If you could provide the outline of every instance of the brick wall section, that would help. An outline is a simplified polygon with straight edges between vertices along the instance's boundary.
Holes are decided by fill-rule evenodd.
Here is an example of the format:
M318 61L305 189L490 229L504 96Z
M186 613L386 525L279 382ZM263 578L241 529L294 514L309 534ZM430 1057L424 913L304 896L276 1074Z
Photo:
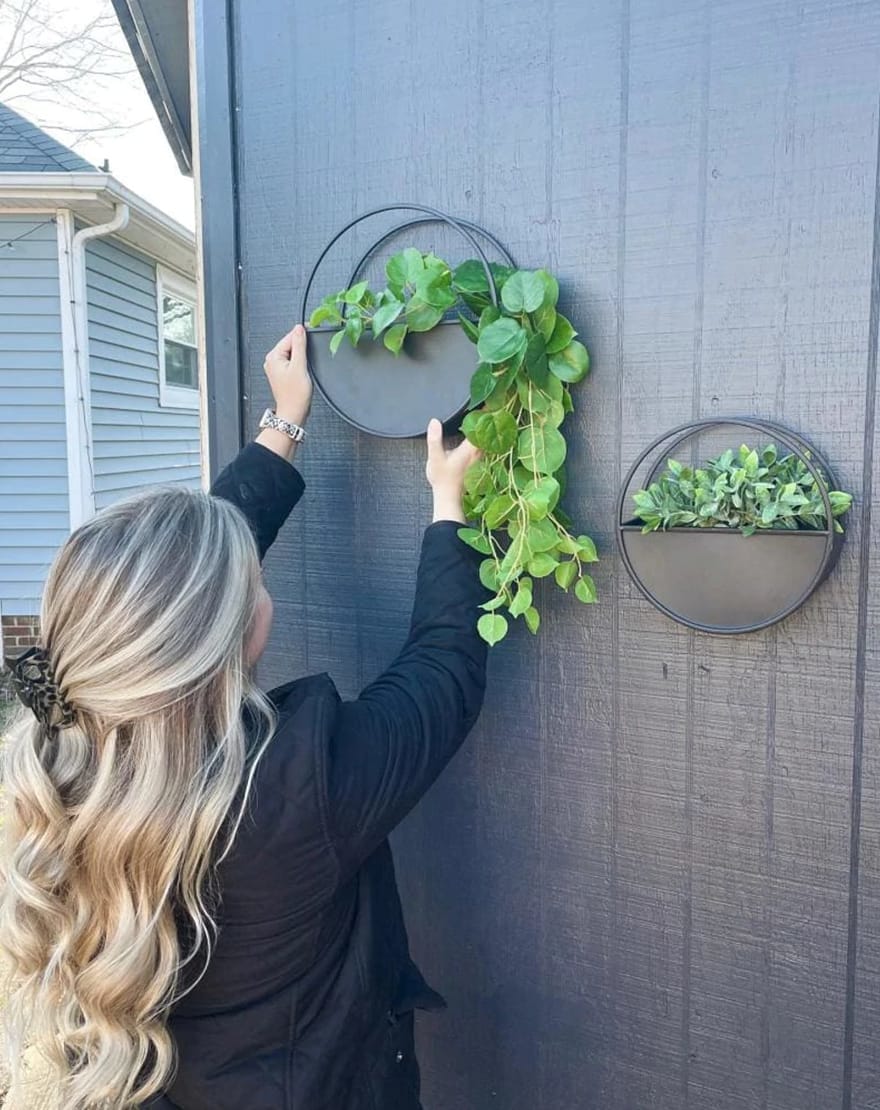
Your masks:
M25 616L5 615L0 618L0 631L2 631L2 652L0 652L0 726L2 726L6 707L14 698L9 679L10 675L3 664L4 657L15 657L28 648L38 643L40 633L39 618L35 616Z
M38 643L40 633L39 618L35 616L24 616L4 615L0 620L0 627L2 627L2 637L3 653L8 656L14 656Z

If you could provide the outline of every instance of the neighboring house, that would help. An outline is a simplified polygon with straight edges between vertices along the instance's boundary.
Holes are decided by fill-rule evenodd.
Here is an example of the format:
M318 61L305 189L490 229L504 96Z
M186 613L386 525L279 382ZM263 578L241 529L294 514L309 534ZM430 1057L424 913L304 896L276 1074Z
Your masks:
M9 109L0 104L0 613L5 651L16 651L33 640L44 577L56 549L69 532L96 510L145 486L168 482L198 487L202 480L196 336L196 254L193 234Z
M594 375L578 389L565 429L570 448L566 511L600 541L599 605L579 610L556 590L539 590L543 627L533 641L521 626L493 651L487 703L473 738L394 837L414 951L454 1001L454 1018L420 1023L424 1105L454 1110L880 1110L880 220L880 2L779 0L444 3L311 4L277 0L113 0L180 161L197 167L212 465L231 455L264 381L257 359L235 363L280 315L280 299L294 305L322 243L358 213L398 198L436 205L481 222L527 266L548 265L560 279L565 307L592 350ZM839 564L821 590L788 621L750 634L714 636L673 623L641 596L617 550L621 485L632 461L666 429L728 414L776 420L812 440L856 499ZM346 696L392 660L405 634L425 503L408 487L421 467L421 445L360 437L318 403L311 424L321 505L295 521L267 570L287 626L260 663L267 686L330 664ZM773 436L732 427L698 443L699 456ZM339 246L354 265L370 239ZM237 272L247 274L247 297L235 297ZM194 126L186 142L188 72ZM728 538L749 552L765 538Z

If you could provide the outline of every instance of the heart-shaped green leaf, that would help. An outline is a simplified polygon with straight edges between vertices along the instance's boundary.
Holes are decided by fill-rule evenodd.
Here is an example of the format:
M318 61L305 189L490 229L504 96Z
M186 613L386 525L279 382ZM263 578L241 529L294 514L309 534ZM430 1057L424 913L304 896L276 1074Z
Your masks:
M549 344L555 329L557 318L556 310L551 306L542 306L533 315L534 324L545 343Z
M509 318L501 318L481 328L478 344L478 353L481 361L495 364L508 361L525 350L527 342L526 332L516 321Z
M541 426L532 424L520 433L517 447L518 457L526 468L538 474L553 475L562 465L565 459L567 450L566 442L559 430L549 425Z
M522 578L518 584L517 592L509 607L510 614L514 617L518 617L525 613L526 610L532 606L533 595L531 579L526 578Z
M560 484L553 476L546 476L536 481L532 480L525 487L521 493L525 502L531 519L536 521L545 518L555 507L560 497Z
M372 319L372 329L374 338L378 338L380 334L396 320L404 310L404 304L397 299L393 299L380 306L375 312Z
M458 537L469 546L480 553L486 555L491 555L491 546L488 539L482 532L472 528L463 527L458 530Z
M530 523L527 532L527 543L530 551L534 553L549 551L555 548L559 541L559 534L552 521L548 519L541 519Z
M598 562L598 555L595 543L591 538L585 535L577 536L578 554L582 562L591 563Z
M556 559L546 552L542 552L533 556L528 565L528 571L531 576L535 578L541 578L548 577L553 574L558 564Z
M480 563L479 574L481 584L493 593L497 593L499 588L498 573L498 564L494 558L487 558Z
M342 299L346 305L352 305L359 304L361 300L368 291L369 286L367 281L361 281L344 292Z
M516 444L517 424L513 416L505 409L481 414L473 425L472 432L466 433L473 444L489 454L505 454Z
M556 314L553 332L547 342L547 350L549 355L558 354L565 349L577 334L569 321L565 317Z
M541 268L535 272L542 282L544 289L544 294L542 302L543 306L555 307L558 301L559 295L559 285L557 279L545 269Z
M525 554L525 545L521 534L512 541L501 563L499 573L499 587L507 587L522 574L524 568L523 561Z
M594 580L588 575L584 575L578 581L575 586L575 594L580 601L586 604L590 604L597 601L597 592Z
M479 335L478 327L472 320L459 312L458 319L465 333L474 344L478 343Z
M453 273L452 278L454 288L463 293L488 293L489 286L484 267L480 261L475 259L470 259L458 266Z
M470 385L470 408L476 408L494 392L497 382L493 369L489 364L480 364L472 377Z
M437 274L427 270L416 284L415 296L419 298L426 303L445 312L456 302L456 295L451 286L451 280L448 271Z
M414 332L425 332L431 330L439 323L443 316L443 309L430 304L417 296L413 296L406 306L405 317L408 330Z
M494 486L491 465L484 459L479 459L470 467L465 476L464 485L467 491L474 494L484 494L490 491ZM463 433L467 436L464 426L472 416L475 421L480 418L478 414L470 413L465 419L462 426Z
M422 252L414 248L407 248L402 253L402 262L404 267L405 279L408 285L415 286L425 269L425 257Z
M350 314L346 319L345 328L345 334L353 346L357 346L364 330L364 322L359 312Z
M313 328L319 327L323 325L338 326L343 322L343 317L335 305L320 304L312 313L309 320L309 326Z
M487 613L478 620L478 631L483 640L492 647L505 637L508 631L508 623L505 617L499 613Z
M540 334L534 334L529 338L525 352L524 363L527 375L531 382L540 388L545 385L549 376L549 368L545 342Z
M562 381L575 383L583 379L589 371L589 355L583 344L576 340L572 340L561 352L550 357L549 362L551 372Z
M534 423L539 426L544 427L548 426L554 428L559 428L563 422L565 417L565 411L563 405L558 402L550 400L547 405L546 410L541 414L536 415Z
M399 324L391 327L384 333L383 340L385 347L392 353L396 355L400 353L405 338L408 330L406 324Z
M402 251L389 258L385 266L385 272L390 290L398 300L403 298L407 277L406 265Z
M573 561L566 561L557 566L555 572L555 579L557 584L564 590L568 590L577 577L578 571L577 564Z
M491 501L483 515L484 521L488 528L495 529L512 514L515 504L513 498L507 493L502 493Z
M515 271L505 283L502 290L502 302L506 310L515 315L533 312L542 306L545 296L545 286L544 282L539 274L527 271Z

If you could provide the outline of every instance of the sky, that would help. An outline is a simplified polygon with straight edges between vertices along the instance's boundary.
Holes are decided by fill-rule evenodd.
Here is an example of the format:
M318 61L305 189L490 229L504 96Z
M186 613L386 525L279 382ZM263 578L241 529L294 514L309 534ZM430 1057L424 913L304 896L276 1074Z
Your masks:
M109 86L106 80L95 82L93 91L85 84L86 100L93 98L94 105L112 103L113 117L123 125L120 130L80 139L69 130L89 127L89 107L82 108L63 103L61 94L43 89L17 88L9 105L99 167L108 159L111 173L128 188L189 228L194 227L194 189L192 180L181 174L138 72L132 61L121 77L115 77ZM72 19L86 21L91 17L112 13L111 0L75 0ZM114 18L107 33L110 41L129 54L125 39ZM53 15L63 7L59 0L46 0Z

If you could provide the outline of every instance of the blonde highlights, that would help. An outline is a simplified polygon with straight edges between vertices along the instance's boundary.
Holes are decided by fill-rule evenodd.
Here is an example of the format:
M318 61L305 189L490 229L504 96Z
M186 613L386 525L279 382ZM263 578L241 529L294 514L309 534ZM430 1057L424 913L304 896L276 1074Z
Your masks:
M12 977L5 1004L10 1062L13 1068L26 1041L39 1049L51 1065L53 1100L65 1110L138 1106L164 1088L173 1072L174 1051L167 1025L169 1007L208 961L214 928L213 868L230 847L246 801L255 762L275 724L270 705L249 680L245 644L256 610L260 579L257 549L243 517L227 502L181 489L157 489L112 506L78 529L61 548L48 577L42 607L42 637L57 683L76 713L75 724L52 735L26 712L7 738L3 761L6 814L0 898L0 944Z

